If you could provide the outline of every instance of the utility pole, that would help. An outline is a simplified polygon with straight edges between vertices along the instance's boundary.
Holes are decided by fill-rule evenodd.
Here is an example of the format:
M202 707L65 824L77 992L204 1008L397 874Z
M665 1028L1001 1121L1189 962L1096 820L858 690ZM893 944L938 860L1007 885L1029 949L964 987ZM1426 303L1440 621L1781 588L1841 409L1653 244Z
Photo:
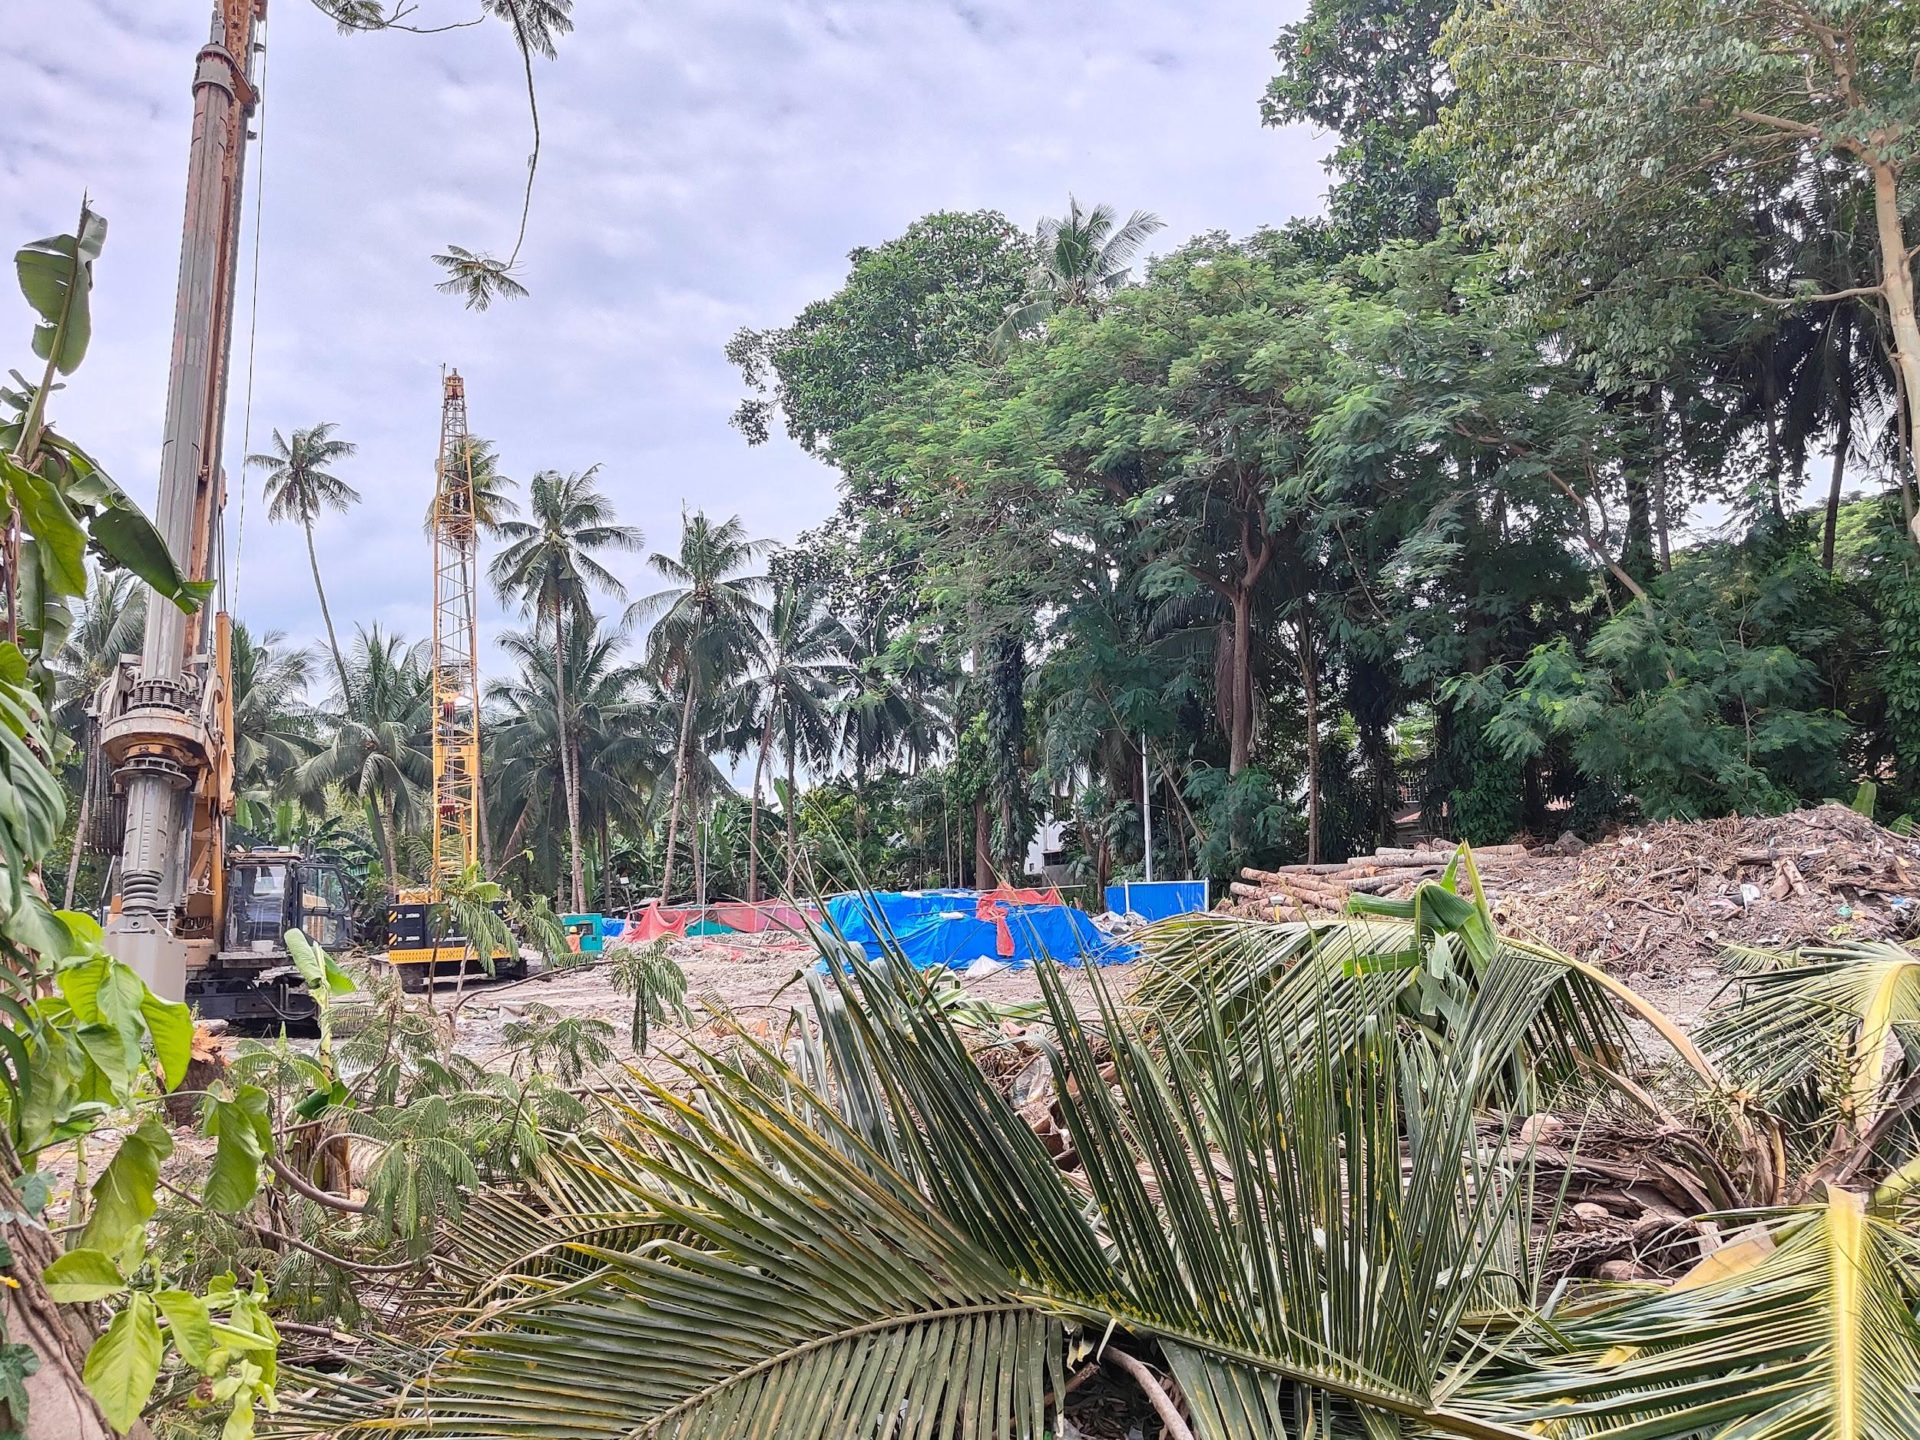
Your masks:
M140 662L122 669L101 697L101 743L126 806L118 889L108 915L109 947L165 999L183 998L188 970L208 963L217 944L215 928L223 907L225 820L232 807L228 618L216 614L212 631L161 596L149 596ZM169 549L190 580L217 575L224 480L221 456L247 128L259 96L251 77L257 27L265 17L266 0L216 0L209 41L197 54L192 135L156 520Z
M1144 862L1145 882L1151 884L1153 880L1152 819L1150 754L1146 732L1142 731L1141 741L1142 751L1142 773L1143 781L1142 810L1144 833Z

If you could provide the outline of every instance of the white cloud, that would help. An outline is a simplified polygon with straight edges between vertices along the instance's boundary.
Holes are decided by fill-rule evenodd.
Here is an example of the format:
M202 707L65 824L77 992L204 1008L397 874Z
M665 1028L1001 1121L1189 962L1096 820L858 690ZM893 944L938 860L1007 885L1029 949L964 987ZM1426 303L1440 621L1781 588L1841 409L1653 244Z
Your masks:
M331 419L362 448L349 473L367 504L321 525L318 539L336 619L425 631L429 574L420 522L437 438L440 365L467 375L473 426L497 442L510 474L596 464L623 517L670 546L683 504L743 515L754 533L787 539L833 506L832 475L784 440L750 450L725 424L740 390L720 348L738 325L775 326L839 282L848 249L884 240L932 208L998 207L1024 226L1076 195L1163 214L1166 245L1201 230L1249 231L1318 208L1320 140L1260 129L1255 103L1273 64L1267 48L1300 0L1269 9L1226 0L975 0L952 4L882 0L708 0L689 6L582 0L558 62L537 66L545 141L523 266L533 296L475 316L436 292L431 254L449 242L502 253L511 246L529 141L518 54L498 24L436 36L341 36L302 0L273 0L267 77L265 197L252 425L255 449L269 432ZM15 242L70 227L84 188L112 224L96 285L94 351L56 406L56 418L144 500L152 494L164 399L196 42L206 33L207 0L11 0L0 78L10 120L0 139L0 223ZM256 489L249 502L239 583L244 617L307 642L320 634L301 537L265 523ZM247 358L246 252L227 463L239 465ZM0 369L26 358L27 309L10 288L0 303ZM459 19L471 3L425 0L424 19ZM624 562L636 592L647 587L637 559Z

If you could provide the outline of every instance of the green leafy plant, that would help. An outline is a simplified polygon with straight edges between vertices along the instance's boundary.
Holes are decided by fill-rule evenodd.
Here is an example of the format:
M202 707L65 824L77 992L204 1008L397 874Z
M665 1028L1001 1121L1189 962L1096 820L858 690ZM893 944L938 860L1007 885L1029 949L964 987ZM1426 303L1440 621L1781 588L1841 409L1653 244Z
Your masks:
M15 411L14 419L0 423L0 478L14 518L6 533L7 638L31 656L43 691L49 686L39 660L57 649L72 624L70 601L86 592L86 556L90 551L105 565L128 568L158 594L191 613L211 591L211 584L190 584L183 579L160 534L122 490L88 454L50 428L46 412L57 374L70 375L85 358L91 337L90 294L93 265L104 245L107 223L84 203L76 233L42 239L20 249L15 258L21 289L37 317L32 350L45 364L38 384L12 373L17 388L0 389L0 398Z
M525 1014L503 1025L503 1038L515 1054L516 1067L523 1056L536 1075L550 1069L554 1079L566 1086L576 1085L590 1071L613 1060L614 1025L596 1016L565 1016L548 1006L530 1005Z
M686 1001L686 974L669 956L664 938L640 946L613 946L606 957L615 991L632 997L633 1007L630 1029L630 1044L640 1053L647 1051L652 1028L671 1019L690 1024L693 1015Z
M91 269L104 244L106 222L84 205L76 232L28 244L15 257L22 291L38 317L32 351L45 362L40 381L0 394L17 416L0 427L0 486L4 487L7 637L0 647L0 1044L6 1104L5 1180L26 1201L17 1218L34 1231L31 1244L7 1256L24 1305L113 1302L114 1313L79 1365L86 1390L74 1403L95 1406L100 1421L124 1432L135 1424L169 1352L204 1377L230 1411L229 1436L249 1436L255 1406L272 1403L275 1335L255 1292L216 1288L203 1297L151 1283L147 1228L173 1138L156 1113L159 1096L180 1086L192 1054L193 1026L185 1005L161 1000L105 950L102 928L90 916L50 908L35 878L65 820L65 797L55 769L65 743L48 719L54 677L45 663L72 623L68 601L85 593L89 552L104 566L124 567L186 612L195 611L211 586L185 583L158 532L92 458L51 429L46 412L57 374L72 374L89 345ZM240 1209L251 1202L267 1145L262 1094L248 1086L220 1087L201 1098L218 1153L201 1202L213 1209ZM111 1125L120 1133L59 1249L42 1214L48 1188L35 1163L51 1146L103 1134ZM38 1369L2 1334L7 1415L16 1430L29 1425L27 1379ZM43 1316L39 1334L66 1344L75 1330ZM77 1357L61 1356L67 1374Z
M1478 711L1488 739L1509 761L1533 760L1555 739L1567 744L1580 771L1590 782L1630 793L1653 819L1777 811L1845 789L1850 724L1821 700L1830 693L1812 656L1837 643L1848 621L1831 579L1807 554L1780 564L1731 548L1701 551L1656 584L1650 600L1634 603L1600 628L1582 651L1564 639L1537 648L1511 672L1502 666L1449 682L1446 693Z

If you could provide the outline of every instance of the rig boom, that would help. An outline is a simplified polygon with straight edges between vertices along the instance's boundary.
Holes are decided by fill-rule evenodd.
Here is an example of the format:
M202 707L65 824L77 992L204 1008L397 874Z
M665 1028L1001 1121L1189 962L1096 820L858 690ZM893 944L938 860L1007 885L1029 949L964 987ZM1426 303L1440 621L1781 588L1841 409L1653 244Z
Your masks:
M475 586L476 536L471 442L468 433L464 383L457 370L444 377L441 437L433 512L434 592L431 668L434 711L432 762L434 780L433 887L437 894L479 860L478 846L480 793L479 712Z
M215 613L211 628L158 597L150 597L139 661L125 661L96 699L100 744L126 809L107 924L111 947L162 997L178 1000L186 993L188 973L211 962L225 899L225 824L233 804L228 616ZM221 455L248 120L258 100L251 67L267 0L217 0L209 41L197 54L192 140L156 517L158 528L192 580L218 574L224 486Z

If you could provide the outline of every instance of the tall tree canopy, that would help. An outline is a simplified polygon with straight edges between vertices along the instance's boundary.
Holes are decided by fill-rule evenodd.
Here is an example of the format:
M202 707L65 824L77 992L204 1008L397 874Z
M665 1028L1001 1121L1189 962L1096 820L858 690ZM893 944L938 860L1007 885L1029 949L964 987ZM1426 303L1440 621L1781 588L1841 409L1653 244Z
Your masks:
M852 251L850 276L836 295L809 305L791 324L773 331L740 330L727 345L727 358L739 368L752 393L737 409L733 423L755 444L768 439L776 408L790 436L811 452L826 449L837 431L885 401L906 375L973 355L1023 293L1032 256L1027 237L1001 213L937 212L914 222L901 236L877 246Z

